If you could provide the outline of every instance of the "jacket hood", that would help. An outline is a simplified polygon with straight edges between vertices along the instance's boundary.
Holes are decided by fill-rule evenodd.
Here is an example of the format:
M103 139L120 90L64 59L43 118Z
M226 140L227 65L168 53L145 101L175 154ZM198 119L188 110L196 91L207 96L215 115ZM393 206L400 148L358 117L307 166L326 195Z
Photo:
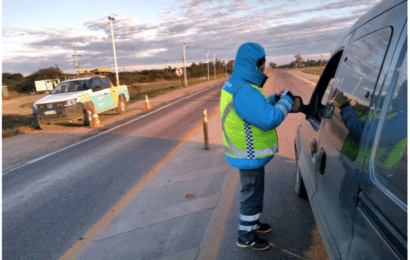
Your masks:
M265 57L265 52L263 47L256 43L245 43L240 46L237 52L235 63L233 71L234 71L234 75L247 81L262 87L267 78L263 72L258 69L257 65L257 61Z

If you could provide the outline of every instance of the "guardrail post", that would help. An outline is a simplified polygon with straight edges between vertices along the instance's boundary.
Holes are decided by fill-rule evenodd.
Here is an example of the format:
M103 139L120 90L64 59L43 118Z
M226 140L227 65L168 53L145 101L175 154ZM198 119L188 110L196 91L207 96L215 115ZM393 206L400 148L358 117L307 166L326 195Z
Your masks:
M208 134L208 124L207 109L205 108L203 108L203 121L204 137L204 141L205 145L204 149L206 150L210 149L209 145Z

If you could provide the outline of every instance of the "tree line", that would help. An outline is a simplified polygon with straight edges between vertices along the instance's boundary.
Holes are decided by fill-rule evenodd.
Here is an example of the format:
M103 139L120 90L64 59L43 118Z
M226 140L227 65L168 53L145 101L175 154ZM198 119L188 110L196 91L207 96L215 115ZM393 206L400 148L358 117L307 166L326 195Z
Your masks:
M288 64L277 66L277 64L273 62L270 62L269 65L272 68L287 68L306 67L319 67L324 66L326 65L328 61L323 59L316 60L312 59L309 59L305 61L300 54L296 54L298 55L295 55L295 60L291 62Z
M41 69L25 77L19 73L11 74L13 73L2 73L2 84L8 87L8 91L15 91L24 93L33 92L35 91L35 81L49 79L58 79L61 81L68 79L75 78L76 74L70 74L64 73L57 67L53 67ZM175 73L175 68L167 67L169 68L147 70L128 72L119 72L120 84L130 85L140 83L144 83L179 80L179 78ZM216 60L216 62L213 61L209 62L209 73L210 79L213 79L214 73L218 74L223 74L225 73L232 74L234 61L230 60L226 64L224 60ZM208 64L200 62L198 63L193 63L189 66L187 66L187 78L193 78L208 77ZM108 77L115 83L115 73L108 73Z

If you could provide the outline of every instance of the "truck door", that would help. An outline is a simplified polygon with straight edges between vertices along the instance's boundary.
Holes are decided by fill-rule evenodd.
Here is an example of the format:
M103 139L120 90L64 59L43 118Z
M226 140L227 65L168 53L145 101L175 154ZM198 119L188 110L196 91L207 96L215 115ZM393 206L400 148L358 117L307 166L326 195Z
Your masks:
M118 104L118 96L114 89L114 87L111 87L110 83L108 79L109 78L101 78L102 87L104 90L108 90L107 95L106 93L107 98L106 103L107 101L107 109L112 109L116 107L116 105L115 100ZM116 96L116 99L115 98Z
M92 101L98 113L108 110L108 104L107 106L108 99L109 89L104 89L102 88L102 84L99 78L92 78L91 81L90 85L93 92L92 97Z

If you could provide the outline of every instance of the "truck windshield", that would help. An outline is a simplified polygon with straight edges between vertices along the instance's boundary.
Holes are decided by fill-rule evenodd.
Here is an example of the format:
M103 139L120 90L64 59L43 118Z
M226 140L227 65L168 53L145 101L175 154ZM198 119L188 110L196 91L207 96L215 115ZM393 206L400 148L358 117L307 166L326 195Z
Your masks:
M71 92L88 90L89 88L89 80L78 80L80 81L75 81L65 82L59 83L56 87L50 94L55 94Z

